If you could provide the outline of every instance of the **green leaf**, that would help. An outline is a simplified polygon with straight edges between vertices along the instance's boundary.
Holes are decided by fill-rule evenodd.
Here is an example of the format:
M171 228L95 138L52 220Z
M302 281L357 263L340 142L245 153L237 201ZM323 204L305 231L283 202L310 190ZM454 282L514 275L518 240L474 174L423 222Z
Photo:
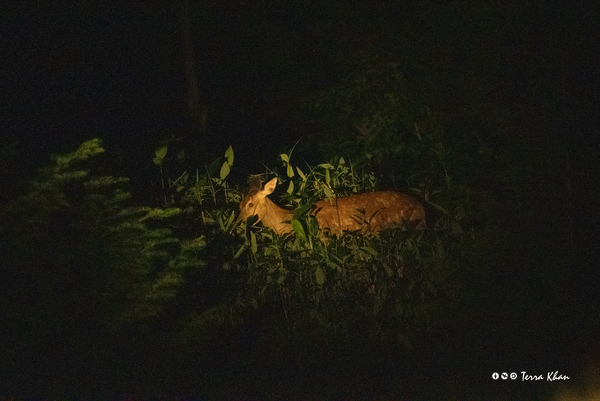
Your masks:
M246 245L242 245L239 249L234 256L234 260L235 259L239 258L246 248Z
M294 177L295 174L292 166L290 165L292 164L288 164L287 167L287 176L290 178Z
M370 247L369 247L364 246L359 248L364 251L366 253L372 256L376 256L378 255L377 251Z
M254 232L250 232L251 242L251 249L253 254L256 255L257 251L257 247L256 234L255 236Z
M287 154L280 154L281 159L288 164L289 164L289 158Z
M226 161L222 164L220 172L220 179L223 180L229 175L230 171L230 164Z
M302 225L300 221L295 219L292 219L291 223L293 230L303 242L307 242L307 239L306 234Z
M341 273L343 271L342 267L337 264L334 262L330 260L328 260L327 263L328 266L332 269L336 270Z
M234 162L234 153L231 145L225 152L225 157L229 165L232 166Z
M201 235L201 236L194 239L186 243L186 248L189 249L194 249L198 250L202 249L206 247L206 239L204 235Z
M292 194L293 194L294 190L294 182L292 181L290 181L287 191L287 193Z
M325 195L328 199L332 199L334 196L333 192L329 187L325 186L323 187Z
M325 281L325 275L321 267L320 266L316 268L315 277L318 285L323 285Z
M162 146L164 147L161 147L155 151L156 158L160 159L160 160L164 159L167 153L167 146Z
M301 171L299 167L296 167L296 169L298 173L303 180L304 181L308 180L307 179L303 172Z
M452 220L451 223L451 230L453 234L458 235L463 233L463 230L461 226L456 220Z
M235 214L233 211L227 220L226 223L226 228L232 227L230 226L232 225L234 218Z
M295 209L293 217L294 219L298 219L301 215L302 216L311 209L313 208L313 205L309 204L305 204Z
M216 172L220 163L220 158L217 158L212 162L208 168L209 176L214 176L214 175Z
M222 231L226 232L227 231L226 229L224 220L222 215L218 217L218 222L220 227Z
M448 211L441 206L437 204L432 202L428 202L429 205L438 210L442 212L443 214L448 215Z

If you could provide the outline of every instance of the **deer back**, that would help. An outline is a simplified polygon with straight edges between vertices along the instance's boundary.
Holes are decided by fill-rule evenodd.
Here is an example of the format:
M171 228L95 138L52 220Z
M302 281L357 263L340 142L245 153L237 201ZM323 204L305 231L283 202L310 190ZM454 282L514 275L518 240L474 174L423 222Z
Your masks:
M347 231L378 232L406 222L413 225L418 229L425 229L425 210L421 203L411 196L396 191L378 191L329 200L325 199L316 203L316 208L313 213L320 228L324 231L337 234Z

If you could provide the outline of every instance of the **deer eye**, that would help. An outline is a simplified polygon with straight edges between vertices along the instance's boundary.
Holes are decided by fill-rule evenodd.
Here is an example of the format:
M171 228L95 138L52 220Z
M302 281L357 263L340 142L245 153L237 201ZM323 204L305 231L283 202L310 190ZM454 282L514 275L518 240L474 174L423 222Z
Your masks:
M254 206L253 203L249 203L248 206L250 208L252 208Z

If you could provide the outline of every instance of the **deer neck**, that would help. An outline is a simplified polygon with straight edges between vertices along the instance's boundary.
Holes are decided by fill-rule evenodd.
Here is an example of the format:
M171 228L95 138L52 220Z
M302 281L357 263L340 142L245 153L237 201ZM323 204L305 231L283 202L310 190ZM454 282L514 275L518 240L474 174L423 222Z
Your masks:
M264 226L268 227L279 234L284 234L290 232L292 229L290 222L293 216L293 211L279 207L266 197L265 200L265 211L263 216L259 216Z

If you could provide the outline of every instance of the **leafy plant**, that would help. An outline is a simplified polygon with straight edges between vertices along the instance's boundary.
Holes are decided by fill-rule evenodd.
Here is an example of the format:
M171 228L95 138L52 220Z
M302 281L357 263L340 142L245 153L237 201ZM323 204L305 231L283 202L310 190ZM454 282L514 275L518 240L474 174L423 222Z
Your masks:
M423 185L410 189L434 210L428 221L429 231L419 232L401 227L370 236L349 233L339 236L324 237L310 211L316 200L372 190L378 186L376 174L369 170L367 162L353 163L341 156L315 166L297 166L290 152L280 156L283 174L279 175L282 203L295 209L292 221L293 233L285 237L249 224L237 226L234 217L242 194L226 182L234 160L232 148L227 150L223 159L216 160L202 172L182 176L176 199L182 210L175 231L190 236L182 227L191 227L192 236L200 235L208 242L202 254L209 268L188 277L178 300L179 310L174 312L187 322L180 340L187 343L194 338L205 340L211 323L242 322L255 316L263 316L272 335L317 333L350 341L367 338L373 341L393 341L404 346L413 346L423 338L439 310L443 309L444 299L456 297L459 284L456 278L461 261L460 250L464 248L464 228L468 198L457 196L463 190L452 181L447 165L448 155L440 141L431 149L430 170L406 178L423 180ZM212 291L216 279L219 283L219 296ZM278 175L276 166L269 173Z
M76 151L54 157L51 163L42 169L25 194L9 201L0 211L2 218L0 229L7 272L6 282L12 284L4 289L10 300L10 305L5 311L9 316L26 307L31 324L38 319L59 330L69 331L83 322L93 326L115 329L122 328L138 322L153 320L160 315L175 297L185 275L204 266L205 262L198 257L206 241L201 237L181 241L173 236L170 230L159 227L158 222L170 219L182 212L177 208L162 209L130 205L130 193L124 188L129 179L90 172L86 167L89 161L104 152L100 140L94 139L83 143Z
M438 294L449 289L448 271L454 261L448 259L445 249L460 232L447 234L445 228L440 231L417 232L401 227L370 236L348 233L341 236L324 237L309 212L314 201L371 189L376 185L375 175L339 157L330 162L305 169L293 165L290 155L281 154L285 175L279 179L287 190L281 196L284 203L297 208L292 219L293 234L282 238L266 229L258 230L249 227L236 229L245 236L245 244L236 254L241 269L247 269L248 281L236 304L242 308L262 308L267 305L269 310L280 318L281 332L315 330L348 339L357 339L362 336L378 341L391 339L409 346L427 327L429 310L439 299ZM242 263L242 255L247 255L247 266Z
M398 62L366 50L357 52L344 62L343 71L340 72L341 79L319 93L307 99L304 104L317 121L321 132L316 142L309 140L307 146L324 149L327 156L341 153L368 159L373 159L379 163L390 157L405 154L412 138L416 139L414 127L419 118L420 107L411 99L404 72L406 63Z

